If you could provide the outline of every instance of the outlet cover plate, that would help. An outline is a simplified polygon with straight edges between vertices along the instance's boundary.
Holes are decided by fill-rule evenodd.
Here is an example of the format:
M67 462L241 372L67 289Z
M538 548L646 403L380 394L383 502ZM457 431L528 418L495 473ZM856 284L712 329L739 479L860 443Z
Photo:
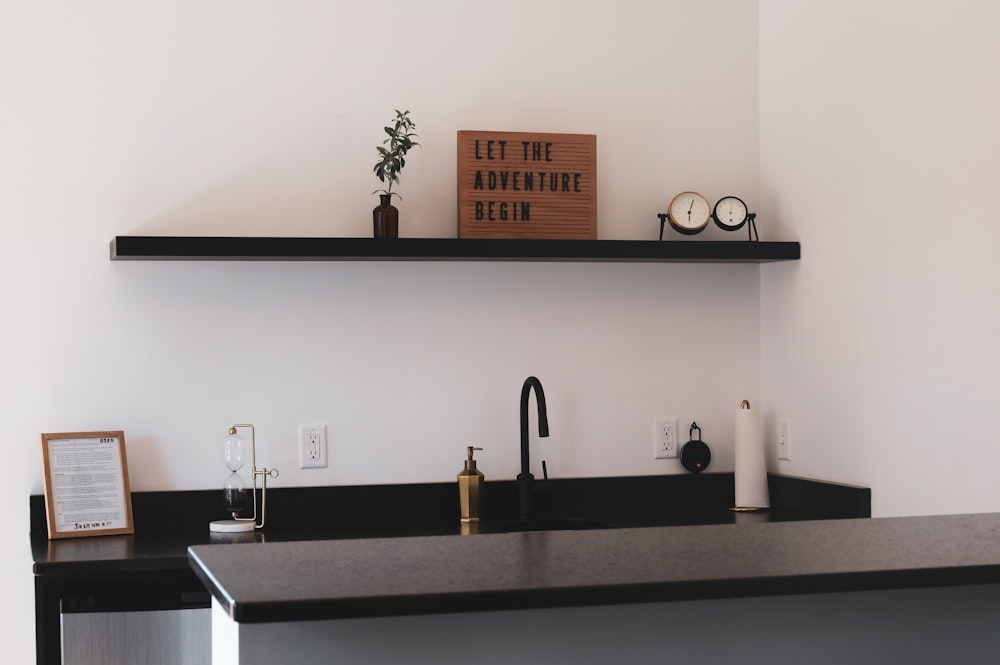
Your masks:
M777 430L777 439L776 443L778 458L780 460L791 460L790 424L788 419L779 419Z
M677 418L673 417L660 417L655 420L654 425L654 459L669 459L678 457L677 429Z
M300 468L305 469L327 467L327 428L325 424L299 424L299 450Z

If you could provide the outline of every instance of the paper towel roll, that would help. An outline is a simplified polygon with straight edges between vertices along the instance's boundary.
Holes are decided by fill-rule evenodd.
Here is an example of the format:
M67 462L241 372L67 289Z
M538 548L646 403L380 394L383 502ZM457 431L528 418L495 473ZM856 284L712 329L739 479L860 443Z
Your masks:
M767 480L764 449L759 417L747 404L747 408L738 408L735 417L735 502L737 508L766 508L770 507Z

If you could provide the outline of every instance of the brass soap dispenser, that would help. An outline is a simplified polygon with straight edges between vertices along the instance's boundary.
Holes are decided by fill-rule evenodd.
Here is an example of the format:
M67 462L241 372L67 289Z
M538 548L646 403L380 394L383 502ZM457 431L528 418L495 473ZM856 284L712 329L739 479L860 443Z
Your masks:
M482 501L484 490L484 474L477 467L473 452L483 449L478 447L468 446L464 469L458 474L458 478L461 512L461 523L478 523L482 514Z

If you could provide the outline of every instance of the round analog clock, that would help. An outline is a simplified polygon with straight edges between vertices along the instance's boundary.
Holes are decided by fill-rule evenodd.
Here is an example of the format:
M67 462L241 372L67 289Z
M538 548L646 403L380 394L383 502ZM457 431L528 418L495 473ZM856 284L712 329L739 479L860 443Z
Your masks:
M677 194L672 200L668 209L668 219L672 227L682 234L694 235L704 229L708 222L711 214L711 209L707 200L704 196L695 192L687 191Z
M712 216L717 226L727 231L735 231L739 229L747 222L748 216L748 209L746 205L740 198L733 196L725 196L718 201L713 209Z

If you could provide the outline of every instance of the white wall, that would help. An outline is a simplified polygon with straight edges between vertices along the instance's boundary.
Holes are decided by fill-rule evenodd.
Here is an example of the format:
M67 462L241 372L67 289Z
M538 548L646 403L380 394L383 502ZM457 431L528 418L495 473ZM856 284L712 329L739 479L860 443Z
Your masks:
M266 2L80 3L34 1L0 7L0 300L5 324L0 341L7 469L0 495L12 510L0 558L9 655L21 663L33 657L26 495L41 491L39 432L124 428L135 490L210 488L224 480L218 441L233 421L256 422L262 459L280 469L282 485L450 480L468 442L485 446L481 466L494 479L516 474L517 398L522 378L535 372L547 387L553 436L533 447L557 476L676 473L677 463L650 461L650 420L659 414L700 421L721 470L732 469L730 411L743 398L762 399L771 428L779 415L792 421L793 460L769 463L780 472L871 485L876 515L1000 510L994 471L1000 464L991 418L997 399L998 338L991 198L996 172L999 53L989 32L1000 10L989 2L777 2L694 2L351 3ZM742 194L759 214L762 238L802 240L803 261L765 266L466 264L110 263L106 244L115 234L369 235L374 147L394 107L411 108L423 143L402 177L403 236L454 236L454 136L459 129L586 132L598 134L599 234L606 238L653 238L669 196L682 189ZM332 466L326 471L297 471L294 426L306 420L330 424Z
M836 0L799 3L764 0L760 3L761 215L802 241L802 261L765 267L762 273L762 390L771 421L781 416L791 419L793 460L771 464L778 471L872 486L874 515L1000 511L997 483L1000 455L995 416L1000 397L996 375L1000 365L997 250L1000 233L996 196L1000 142L1000 81L997 76L1000 58L993 29L1000 17L1000 5L986 1L936 2Z
M655 239L659 213L678 190L697 189L711 199L733 192L758 205L757 3L737 0L427 2L180 1L151 3L14 0L0 6L0 221L0 292L4 321L0 352L6 471L0 494L11 513L0 559L8 659L28 663L33 656L32 598L27 541L27 494L41 492L39 432L125 429L133 490L213 488L225 479L220 442L231 422L255 422L261 461L280 470L279 486L444 480L454 478L468 443L484 446L480 464L490 478L512 478L517 471L518 393L525 376L538 374L548 395L552 437L533 446L557 476L677 473L678 463L651 460L652 419L663 414L698 422L715 453L713 470L732 470L732 411L743 398L758 400L760 272L758 266L495 264L110 263L107 243L116 234L369 235L376 180L370 172L383 127L395 108L410 108L423 144L402 174L401 235L450 237L455 235L455 133L463 128L598 134L599 236ZM329 423L331 468L299 472L294 442L298 422ZM761 236L779 240L775 225L764 222Z

